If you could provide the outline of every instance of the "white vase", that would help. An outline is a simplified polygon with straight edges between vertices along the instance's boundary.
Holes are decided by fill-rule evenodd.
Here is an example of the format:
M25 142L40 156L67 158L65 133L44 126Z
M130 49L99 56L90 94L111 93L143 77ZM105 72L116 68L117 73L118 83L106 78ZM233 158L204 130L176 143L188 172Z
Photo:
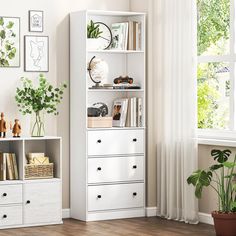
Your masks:
M99 43L100 40L96 38L87 38L87 49L90 50L100 50L101 49L100 46L100 41Z

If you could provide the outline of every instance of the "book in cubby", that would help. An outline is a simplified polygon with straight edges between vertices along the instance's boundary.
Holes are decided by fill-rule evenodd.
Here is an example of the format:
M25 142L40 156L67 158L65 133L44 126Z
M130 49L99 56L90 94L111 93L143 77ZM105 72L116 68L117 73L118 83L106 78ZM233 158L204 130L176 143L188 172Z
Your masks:
M128 22L114 23L111 26L112 36L112 40L111 49L116 50L138 50L140 51L142 46L141 43L141 37L142 39L141 30L141 22L128 20Z
M14 153L0 153L0 179L1 181L10 180L18 180L19 178L18 168L17 163L16 154Z
M129 98L124 98L116 99L113 104L113 110L112 114L113 120L113 127L142 127L143 125L143 120L142 116L143 110L143 105L142 98L138 97L133 97Z

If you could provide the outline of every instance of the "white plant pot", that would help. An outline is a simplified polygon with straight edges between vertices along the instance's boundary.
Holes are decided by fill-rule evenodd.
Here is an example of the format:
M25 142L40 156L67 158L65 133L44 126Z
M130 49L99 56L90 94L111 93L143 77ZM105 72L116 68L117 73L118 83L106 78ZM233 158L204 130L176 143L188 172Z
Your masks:
M96 38L87 38L87 49L90 50L99 50L101 49L100 46L101 48L100 44L100 40Z

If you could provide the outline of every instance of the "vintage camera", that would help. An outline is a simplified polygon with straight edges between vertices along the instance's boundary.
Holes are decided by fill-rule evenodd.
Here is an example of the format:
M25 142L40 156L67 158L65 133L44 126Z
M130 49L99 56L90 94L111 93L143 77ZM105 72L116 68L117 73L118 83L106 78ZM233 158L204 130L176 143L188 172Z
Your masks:
M87 113L88 117L97 117L101 116L103 117L107 115L108 113L108 107L105 103L99 102L97 103L95 103L91 106L93 107L88 107L87 109Z

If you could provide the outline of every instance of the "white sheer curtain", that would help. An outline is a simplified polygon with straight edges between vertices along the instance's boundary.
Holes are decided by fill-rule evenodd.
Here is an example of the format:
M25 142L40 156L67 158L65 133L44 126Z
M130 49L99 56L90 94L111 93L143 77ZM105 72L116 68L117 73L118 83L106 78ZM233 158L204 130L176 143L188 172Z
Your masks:
M158 215L168 218L193 223L197 223L198 219L198 210L197 201L194 195L194 189L186 184L186 179L197 167L197 144L195 139L197 124L197 111L196 62L197 56L196 49L197 29L196 0L150 0L149 11L149 53L152 53L149 57L149 77L153 80L152 85L154 100L153 100L155 115L155 133L157 148L157 197Z

